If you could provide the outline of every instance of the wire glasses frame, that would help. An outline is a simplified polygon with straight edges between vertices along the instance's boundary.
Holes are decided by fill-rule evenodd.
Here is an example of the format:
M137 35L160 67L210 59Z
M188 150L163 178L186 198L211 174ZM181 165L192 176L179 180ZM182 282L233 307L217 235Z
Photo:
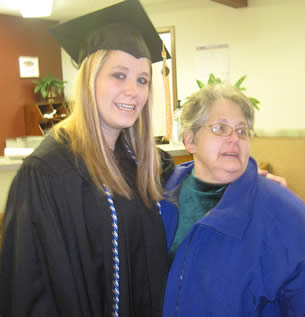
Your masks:
M222 123L213 123L215 124L205 125L201 126L209 128L212 133L217 136L226 137L231 136L234 131L240 139L242 139L247 140L254 136L254 132L246 126L238 127L234 128L226 124Z

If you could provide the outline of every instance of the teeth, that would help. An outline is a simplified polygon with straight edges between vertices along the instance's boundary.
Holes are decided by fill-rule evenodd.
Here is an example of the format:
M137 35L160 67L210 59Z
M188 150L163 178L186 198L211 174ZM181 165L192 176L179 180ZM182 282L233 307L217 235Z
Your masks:
M116 103L116 106L121 109L127 111L131 111L135 110L135 105L124 104L120 104Z
M225 155L235 156L239 156L238 155L237 153L225 153Z

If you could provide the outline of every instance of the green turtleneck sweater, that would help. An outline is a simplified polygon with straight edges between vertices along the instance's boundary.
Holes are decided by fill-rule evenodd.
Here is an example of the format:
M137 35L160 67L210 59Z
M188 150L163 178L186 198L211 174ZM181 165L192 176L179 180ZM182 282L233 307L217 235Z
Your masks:
M178 226L175 237L169 252L169 260L171 265L177 250L180 244L184 239L190 230L193 224L203 217L206 213L216 206L220 200L225 190L227 185L211 184L203 181L195 177L194 170L183 180L179 194L179 219Z

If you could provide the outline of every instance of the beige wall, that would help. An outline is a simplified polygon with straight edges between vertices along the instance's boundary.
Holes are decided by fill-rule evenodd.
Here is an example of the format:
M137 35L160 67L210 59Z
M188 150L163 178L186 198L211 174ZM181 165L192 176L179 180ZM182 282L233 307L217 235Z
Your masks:
M288 183L288 187L296 193L305 201L305 187L304 183L305 177L305 138L270 137L256 137L253 142L251 148L251 155L259 162L265 162L271 164L272 169L272 173L285 177Z

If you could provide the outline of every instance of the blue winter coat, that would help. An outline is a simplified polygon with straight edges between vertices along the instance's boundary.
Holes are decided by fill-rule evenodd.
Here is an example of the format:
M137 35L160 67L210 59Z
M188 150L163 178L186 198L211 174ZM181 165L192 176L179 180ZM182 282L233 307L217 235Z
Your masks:
M257 166L254 160L250 158L247 169L241 177L228 186L219 204L195 224L178 249L169 274L164 306L163 317L206 317L210 316L217 317L260 316L265 317L282 316L305 317L305 203L289 190L257 174ZM193 169L193 161L178 166L166 185L169 197L168 201L162 201L162 211L169 247L173 241L178 221L178 210L176 205L169 201L175 201L182 179Z

